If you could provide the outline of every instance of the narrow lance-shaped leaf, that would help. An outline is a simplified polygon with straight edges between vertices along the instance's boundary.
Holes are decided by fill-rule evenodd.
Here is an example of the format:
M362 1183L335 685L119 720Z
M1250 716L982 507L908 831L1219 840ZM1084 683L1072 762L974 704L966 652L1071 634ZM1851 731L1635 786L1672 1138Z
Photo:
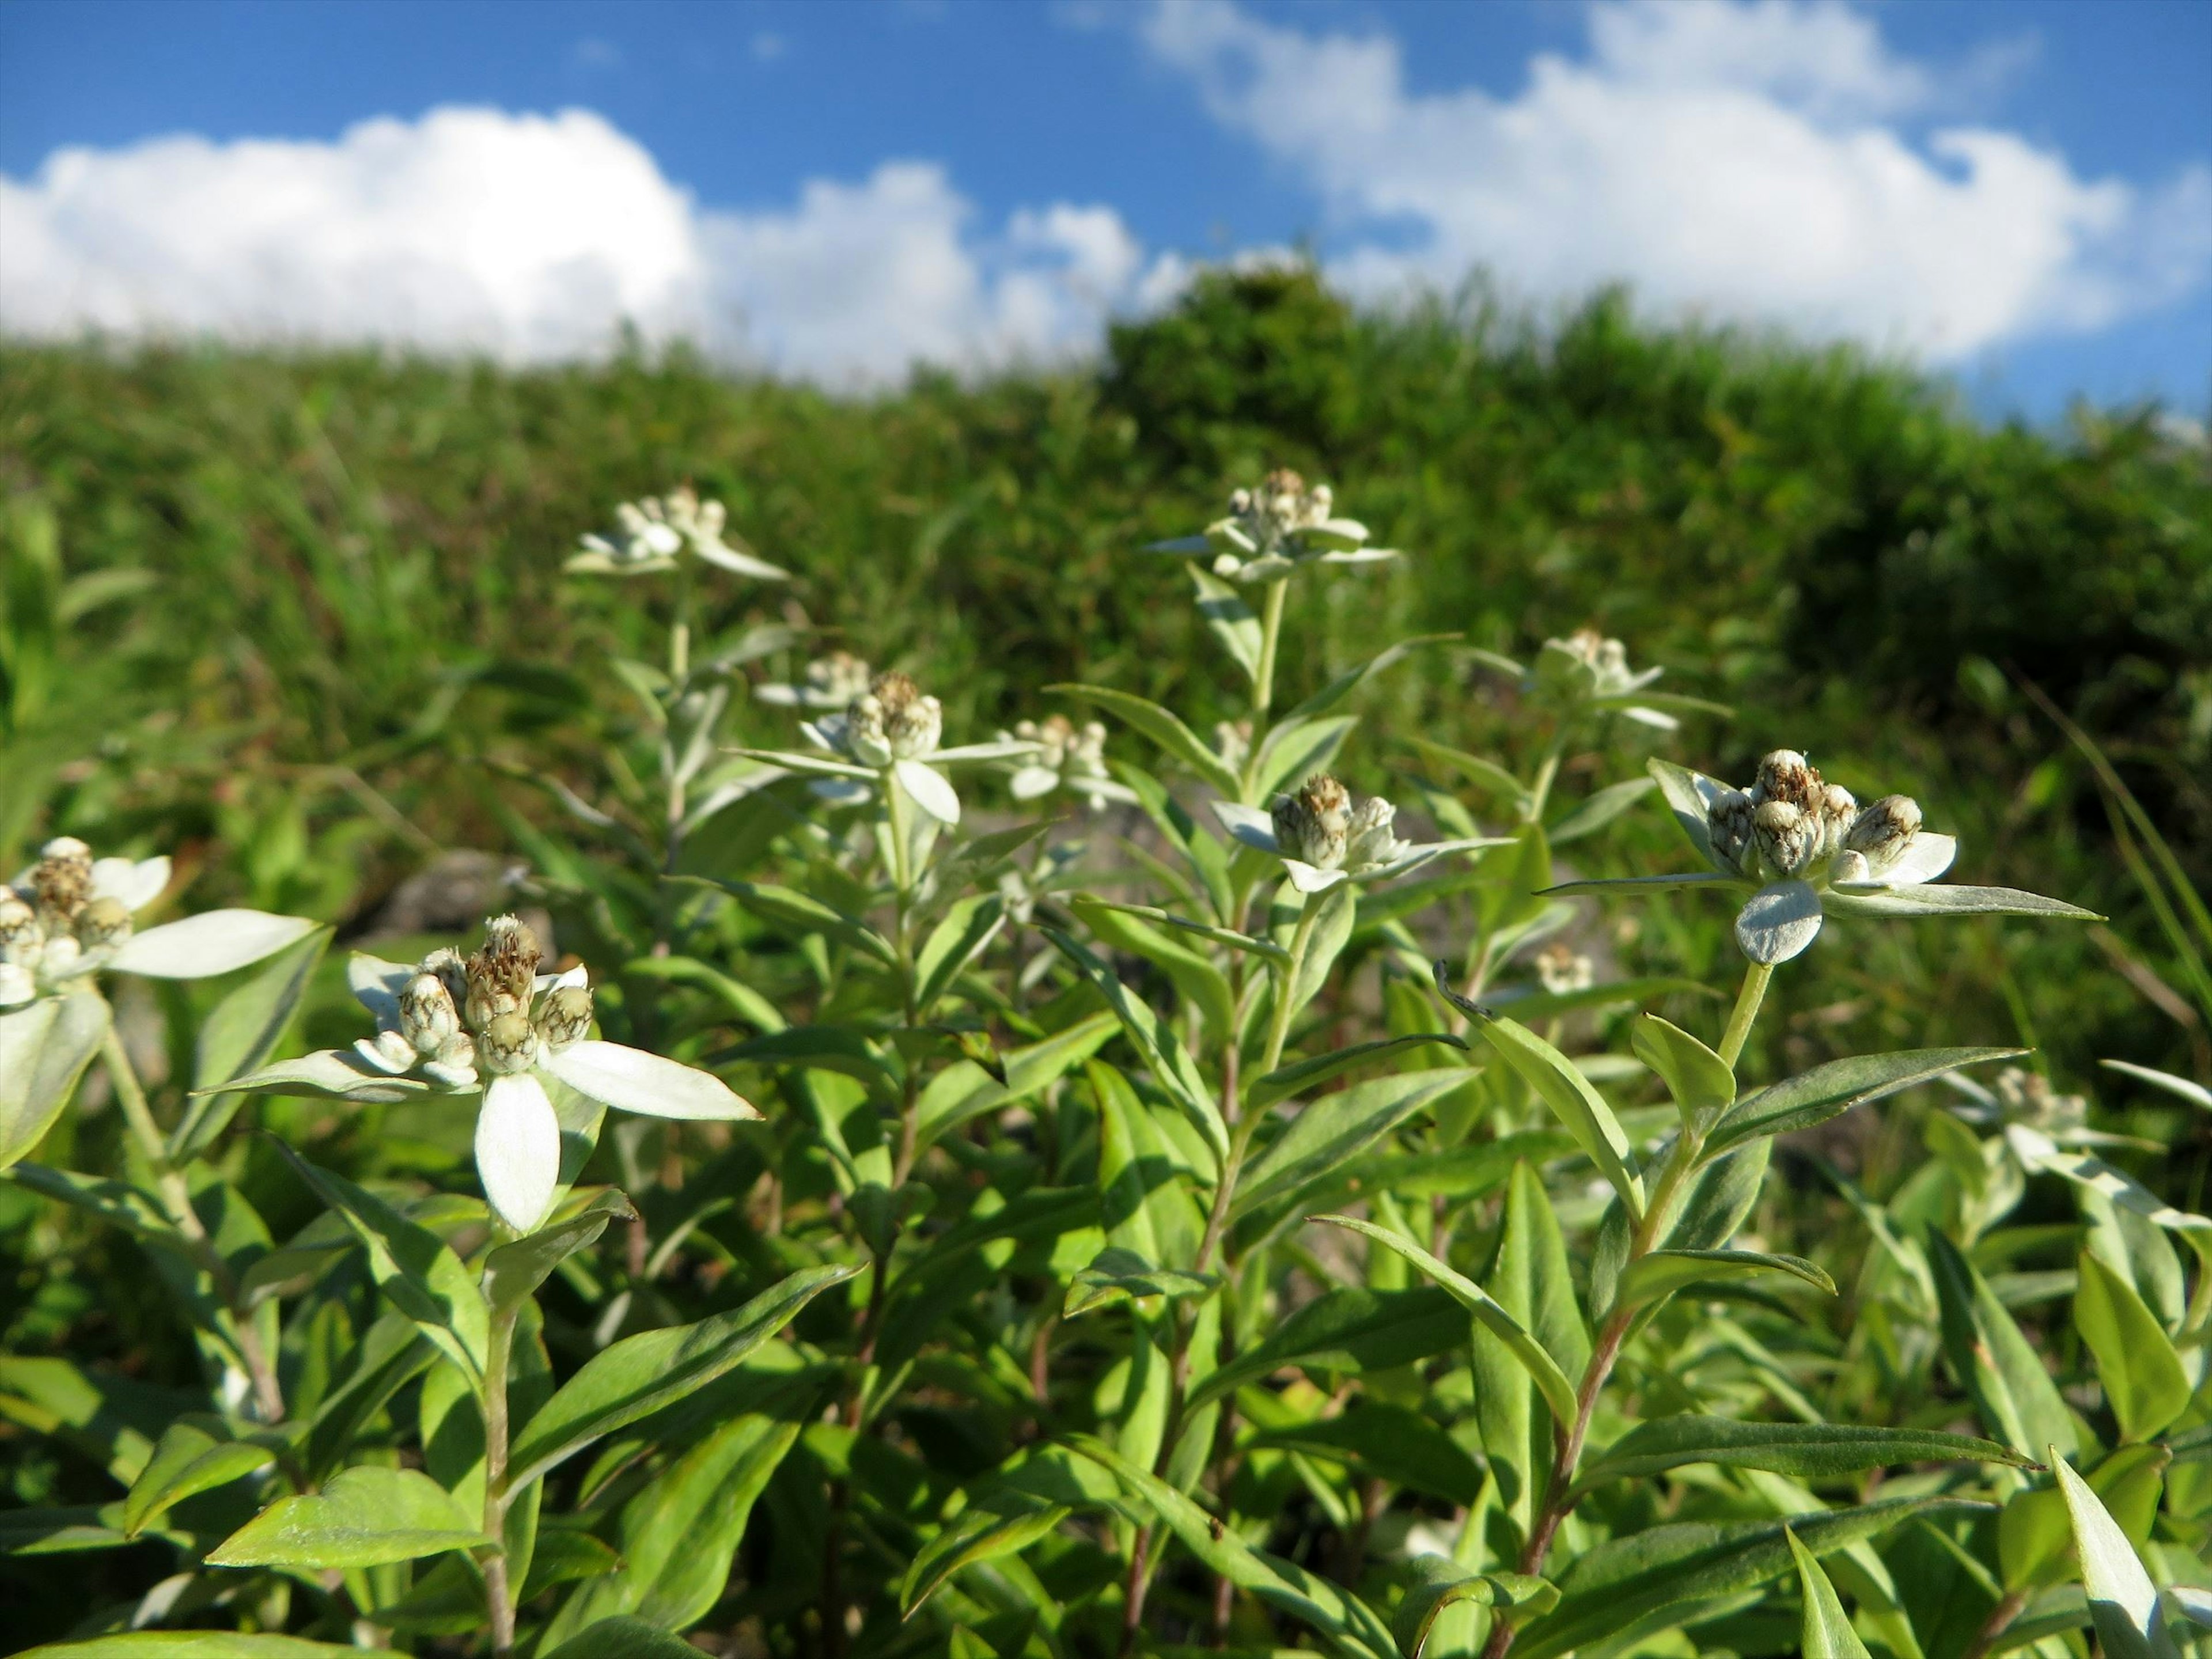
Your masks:
M358 1466L341 1472L317 1492L282 1498L207 1555L209 1565L218 1566L273 1566L313 1571L374 1566L489 1544L471 1517L451 1494L420 1470Z
M1851 1626L1832 1583L1818 1560L1787 1528L1784 1531L1798 1575L1803 1601L1801 1641L1802 1659L1870 1659L1868 1650Z
M2014 1048L1950 1048L1856 1057L1826 1063L1739 1099L1715 1124L1705 1149L1711 1156L1759 1136L1778 1134L1812 1127L1853 1109L1971 1065L2018 1057L2028 1051Z
M2047 1449L2068 1510L2093 1621L2107 1659L2180 1659L2154 1587L2135 1550L2090 1486L2063 1460L2058 1445Z
M2146 1441L2164 1430L2186 1410L2193 1391L2191 1376L2172 1340L2130 1283L2095 1254L2084 1249L2078 1257L2078 1286L2074 1304L2075 1328L2096 1358L2098 1377L2126 1442Z
M1776 1273L1796 1279L1832 1296L1837 1293L1832 1279L1814 1263L1796 1256L1734 1250L1671 1249L1650 1251L1629 1265L1622 1275L1616 1301L1620 1307L1632 1307L1656 1301L1692 1284L1728 1281Z
M1754 1422L1689 1414L1661 1419L1638 1425L1585 1465L1577 1486L1586 1490L1614 1480L1642 1479L1680 1467L1705 1464L1756 1469L1808 1480L1831 1480L1873 1469L1915 1463L1960 1460L2033 1468L2030 1459L1993 1441L1930 1431L1847 1425Z
M1105 997L1133 1043L1153 1073L1155 1078L1200 1133L1218 1160L1226 1160L1229 1137L1217 1103L1183 1045L1157 1012L1127 988L1110 968L1081 944L1058 928L1041 926L1040 930Z
M1974 1398L1985 1430L2026 1455L2054 1443L2070 1450L2077 1444L2073 1420L2042 1360L1978 1272L1946 1237L1931 1227L1926 1241L1938 1292L1943 1348L1954 1377Z

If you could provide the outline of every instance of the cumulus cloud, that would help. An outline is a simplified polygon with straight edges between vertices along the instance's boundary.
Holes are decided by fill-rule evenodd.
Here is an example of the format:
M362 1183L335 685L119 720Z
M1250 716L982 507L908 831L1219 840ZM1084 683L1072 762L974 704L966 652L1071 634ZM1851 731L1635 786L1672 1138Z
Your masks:
M810 182L787 210L740 214L705 210L663 176L649 153L595 114L575 110L549 117L449 107L416 121L365 121L331 143L167 138L113 151L60 150L23 184L0 176L0 326L21 334L198 334L276 342L386 342L534 362L605 352L627 325L651 343L689 338L719 356L842 385L881 380L921 360L962 366L1060 356L1094 342L1107 313L1155 292L1163 276L1110 209L1061 204L1018 213L994 234L977 229L973 208L932 163L885 163L861 183Z
M2212 171L2194 167L2159 190L2076 176L2061 155L1987 125L1944 125L1916 137L1902 118L1936 105L1936 76L1889 51L1870 16L1838 4L1767 0L1610 0L1590 8L1586 56L1539 55L1516 95L1411 90L1397 41L1384 34L1313 33L1255 18L1228 0L1158 0L1139 27L1155 57L1189 77L1211 114L1312 183L1332 216L1332 268L1350 287L1376 294L1417 282L1450 284L1479 263L1529 294L1571 296L1620 279L1660 310L1769 322L1951 360L2031 332L2094 328L2191 291L2212 272Z

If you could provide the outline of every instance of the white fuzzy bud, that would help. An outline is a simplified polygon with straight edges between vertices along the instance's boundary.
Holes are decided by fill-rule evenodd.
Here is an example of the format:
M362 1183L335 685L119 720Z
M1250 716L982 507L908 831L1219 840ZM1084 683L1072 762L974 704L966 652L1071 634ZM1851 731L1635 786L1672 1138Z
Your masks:
M1742 791L1729 790L1717 798L1708 809L1708 831L1710 842L1717 859L1730 868L1741 872L1753 840L1753 819L1756 808L1752 797Z
M90 896L93 860L88 844L74 837L58 837L46 843L30 878L41 917L52 930L55 924L70 925Z
M1844 836L1857 811L1856 802L1849 791L1838 785L1826 784L1818 792L1817 815L1821 832L1820 855L1832 855L1843 847Z
M567 1048L586 1036L592 1019L592 994L587 987L567 986L555 988L544 998L533 1017L533 1024L549 1050L557 1051Z
M1335 870L1344 864L1350 828L1350 795L1340 781L1325 773L1310 777L1296 793L1277 796L1271 812L1279 847L1284 855L1325 870Z
M1876 872L1894 860L1920 830L1923 821L1921 811L1912 798L1893 794L1875 800L1858 813L1844 834L1844 845L1849 849L1863 854Z
M1753 817L1753 830L1761 860L1778 877L1793 877L1800 873L1812 860L1820 847L1820 833L1818 823L1788 801L1768 800L1759 806Z
M401 1034L412 1048L422 1055L437 1056L460 1032L460 1017L450 991L442 977L434 971L418 972L398 997Z
M1779 749L1762 757L1751 794L1756 805L1772 801L1785 802L1807 815L1817 815L1821 780L1801 752Z
M76 916L74 931L75 937L87 952L112 949L127 940L134 929L131 912L122 902L112 897L97 897L85 903Z
M502 1013L489 1022L477 1035L474 1047L477 1060L483 1068L495 1075L513 1074L530 1069L536 1062L540 1048L540 1036L527 1018L518 1012Z
M1350 815L1344 859L1346 869L1358 870L1391 864L1404 854L1405 845L1394 833L1395 804L1378 796L1362 800Z
M38 961L44 941L44 932L35 910L10 889L0 888L0 964L27 967Z
M466 962L466 997L463 1012L469 1028L480 1033L503 1015L527 1013L534 990L537 969L543 950L531 929L510 915L487 921L484 945Z

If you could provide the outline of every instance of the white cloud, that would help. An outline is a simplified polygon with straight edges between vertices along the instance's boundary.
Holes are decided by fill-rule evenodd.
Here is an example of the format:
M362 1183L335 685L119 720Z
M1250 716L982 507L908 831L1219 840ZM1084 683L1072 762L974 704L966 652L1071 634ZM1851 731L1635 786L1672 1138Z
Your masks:
M2117 179L2082 180L2057 153L1989 126L1947 125L1917 141L1894 122L1936 103L1937 76L1889 52L1870 17L1839 4L1767 0L1611 0L1590 8L1587 58L1536 57L1522 92L1498 99L1474 88L1430 94L1408 88L1399 45L1386 35L1313 34L1256 19L1227 0L1159 0L1140 27L1153 54L1191 78L1211 113L1313 184L1332 215L1334 273L1358 291L1382 293L1413 282L1454 283L1477 264L1534 295L1571 297L1620 279L1658 310L1774 323L1954 360L1999 341L2042 331L2092 328L2191 291L2212 270L2212 172L2200 167L2150 193Z
M961 367L1064 355L1094 343L1108 311L1152 294L1167 266L1152 264L1112 210L1060 204L1016 214L996 235L975 234L972 208L934 164L888 162L861 183L811 182L788 210L738 214L702 210L636 143L586 111L545 117L448 107L415 121L362 123L331 143L167 138L114 151L60 150L25 183L0 177L0 328L30 335L200 333L254 340L391 343L531 361L593 355L610 349L625 323L654 343L688 337L718 356L842 385L883 380L923 359Z

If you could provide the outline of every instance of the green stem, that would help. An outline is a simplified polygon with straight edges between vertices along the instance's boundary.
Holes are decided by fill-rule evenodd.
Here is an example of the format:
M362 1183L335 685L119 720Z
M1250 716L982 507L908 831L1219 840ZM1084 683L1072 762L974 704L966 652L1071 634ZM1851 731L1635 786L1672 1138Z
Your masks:
M513 1651L515 1632L515 1585L511 1582L505 1542L505 1522L510 1496L507 1489L509 1442L508 1382L516 1313L494 1313L490 1321L481 1402L485 1442L485 1477L483 1528L493 1548L483 1564L483 1577L490 1615L493 1655L504 1656Z
M101 1049L103 1061L129 1129L152 1170L162 1207L215 1286L231 1316L231 1335L251 1381L258 1408L265 1422L280 1423L285 1413L281 1385L255 1327L252 1311L239 1308L236 1279L209 1237L191 1200L188 1181L172 1160L166 1140L154 1118L145 1093L111 1017Z
M1725 1030L1718 1052L1723 1062L1734 1069L1741 1054L1774 970L1771 965L1753 963L1748 964L1739 995Z
M1261 729L1271 708L1279 637L1287 595L1287 578L1279 577L1268 583L1261 621L1261 640L1257 667L1254 678L1252 708L1255 723L1252 738L1255 750L1262 732Z

